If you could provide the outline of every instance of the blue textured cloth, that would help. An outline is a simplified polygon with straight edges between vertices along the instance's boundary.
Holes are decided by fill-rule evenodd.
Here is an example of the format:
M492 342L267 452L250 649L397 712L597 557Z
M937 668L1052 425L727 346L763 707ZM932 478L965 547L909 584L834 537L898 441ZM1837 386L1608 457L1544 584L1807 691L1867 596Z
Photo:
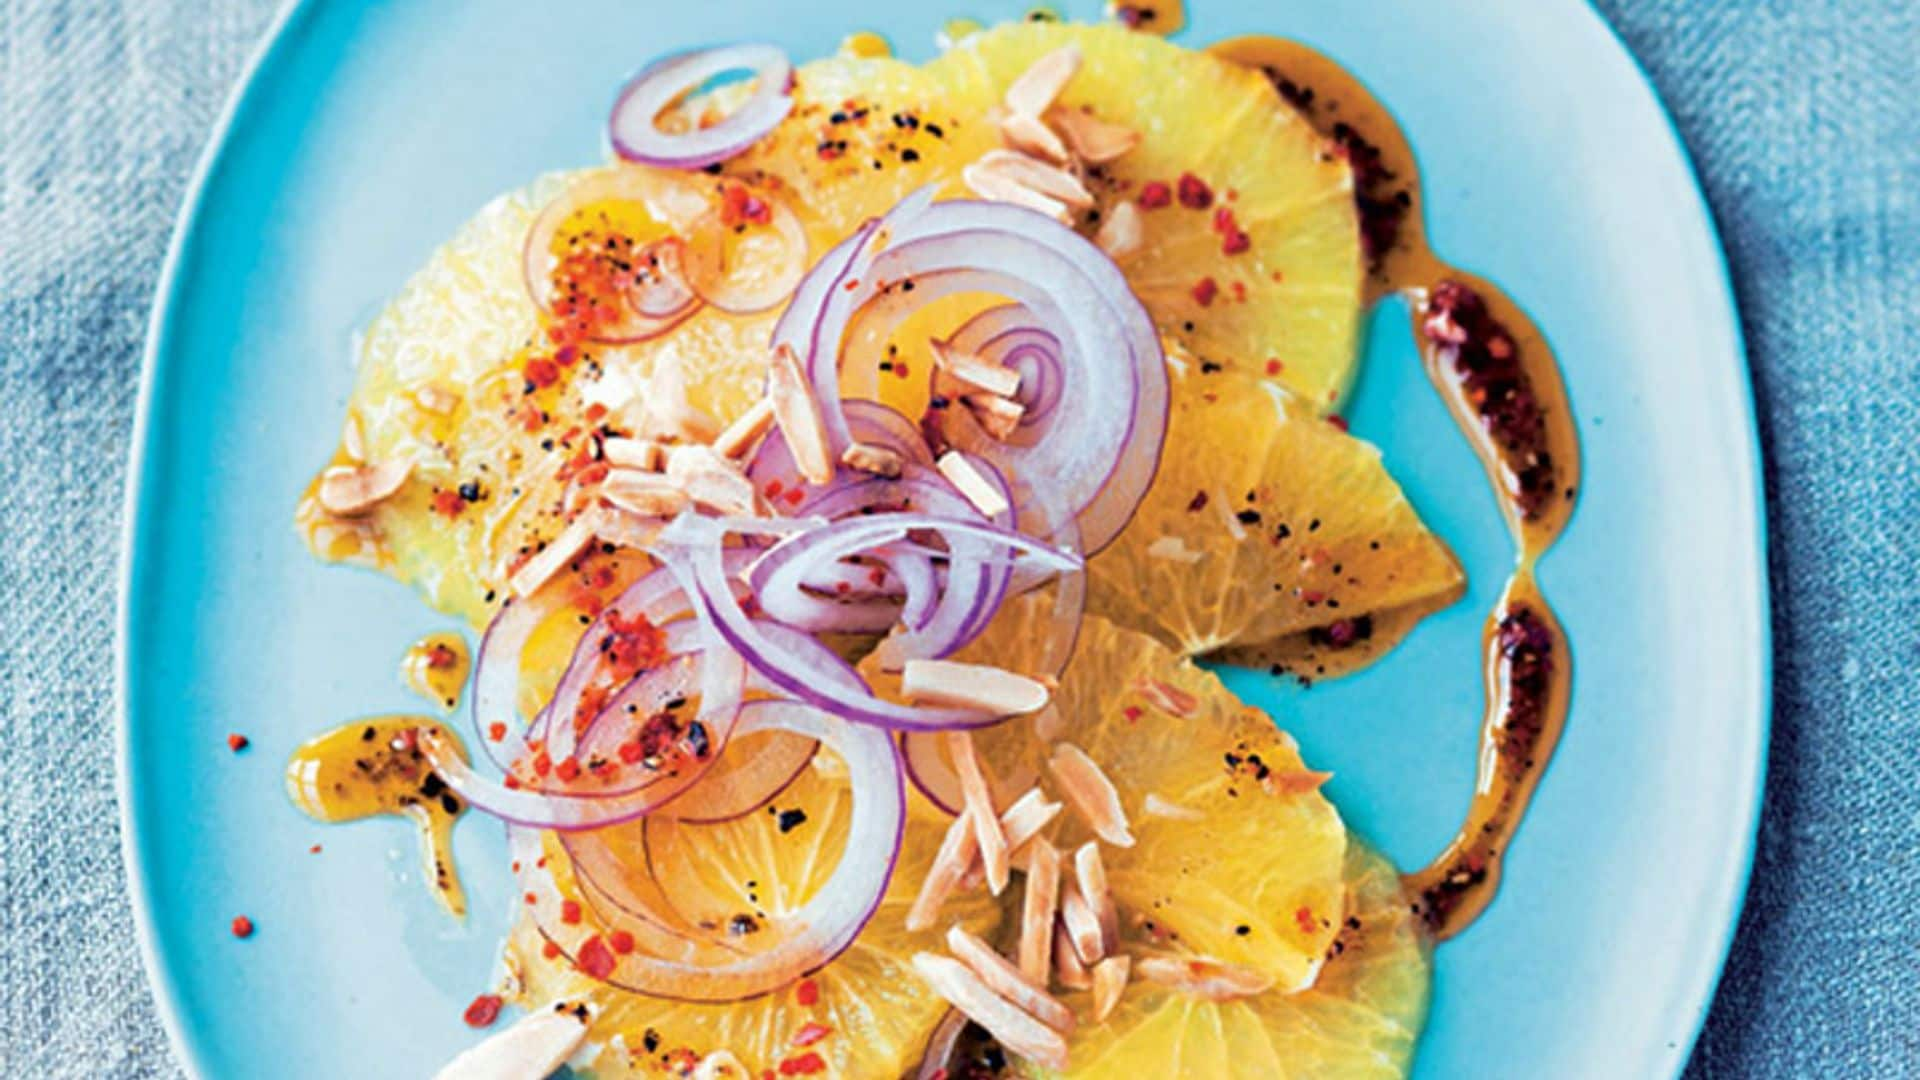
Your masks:
M1920 1076L1920 786L1910 772L1920 737L1920 581L1920 99L1920 5L1913 0L1599 0L1659 85L1696 157L1733 261L1752 355L1768 473L1778 708L1755 880L1724 983L1689 1073L1691 1077ZM143 981L124 893L112 795L111 615L121 490L144 321L171 221L196 154L246 55L271 17L271 0L0 0L0 522L0 597L0 1065L9 1077L175 1075Z

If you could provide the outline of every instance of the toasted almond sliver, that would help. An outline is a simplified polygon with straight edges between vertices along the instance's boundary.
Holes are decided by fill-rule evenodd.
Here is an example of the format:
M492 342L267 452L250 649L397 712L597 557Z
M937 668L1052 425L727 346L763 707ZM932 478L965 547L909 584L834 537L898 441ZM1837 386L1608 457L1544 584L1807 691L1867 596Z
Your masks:
M707 445L673 446L667 458L666 475L678 484L691 500L722 514L745 516L755 516L757 509L756 495L751 481L741 472L737 464L723 457Z
M557 573L594 539L599 525L599 514L589 511L579 515L508 578L508 585L515 595L523 598L530 595Z
M962 399L972 411L975 418L986 431L996 439L1004 441L1011 437L1018 428L1024 416L1024 406L1007 398L989 394L968 394Z
M1002 716L1025 714L1044 707L1050 698L1044 685L1028 677L993 667L954 661L917 659L908 659L902 669L900 691L912 703L972 708Z
M1076 1026L1072 1012L1046 991L1044 979L1037 982L1029 980L1020 969L985 942L956 923L950 927L946 938L949 950L993 991L1053 1029L1068 1033Z
M984 516L993 519L1011 508L1000 490L986 479L965 455L957 451L949 451L937 460L937 468Z
M1031 981L1038 985L1046 985L1051 973L1054 922L1058 907L1060 859L1056 848L1044 838L1034 838L1027 861L1021 925L1017 956L1019 969Z
M1132 201L1120 201L1109 207L1095 236L1095 243L1114 260L1123 260L1137 253L1144 246L1144 226L1139 213Z
M1020 389L1021 377L1017 371L954 348L949 344L935 340L930 342L936 368L974 389L1003 397L1012 397Z
M329 468L322 474L317 493L321 507L338 516L357 516L368 512L376 505L395 494L411 474L413 466L412 461L392 461L379 464L362 466L336 466Z
M1065 203L1040 193L1013 180L1002 173L976 164L970 164L962 169L962 180L971 192L983 199L1021 206L1065 223L1071 223L1071 216Z
M529 1014L508 1028L475 1045L453 1059L435 1075L435 1080L525 1080L530 1077L543 1077L557 1069L576 1051L585 1039L591 1014L585 1006L559 1002L551 1008Z
M1144 956L1135 961L1134 971L1140 978L1212 1000L1221 1001L1257 995L1273 987L1273 978L1255 971L1204 957Z
M1011 847L1017 849L1025 845L1040 833L1063 809L1063 803L1046 800L1039 787L1035 786L1017 799L1001 814L1001 823Z
M1094 164L1105 163L1117 159L1133 149L1140 141L1140 134L1131 128L1102 121L1089 112L1077 108L1057 107L1048 111L1044 118L1061 137L1073 154L1082 161Z
M1080 68L1083 58L1079 46L1070 44L1054 50L1039 58L1009 85L1003 96L1004 104L1014 113L1038 118L1047 111Z
M1064 165L1071 161L1071 153L1055 132L1041 119L1022 113L1010 113L1000 117L998 124L1003 140L1009 147L1050 163Z
M1119 1002L1128 980L1131 967L1131 958L1125 955L1113 955L1105 958L1092 968L1092 991L1095 1022L1103 1022L1113 1011Z
M1199 705L1197 697L1191 693L1163 680L1147 678L1136 680L1133 688L1158 709L1176 717L1187 718L1195 714Z
M1082 750L1068 742L1056 743L1048 762L1049 769L1055 777L1066 800L1100 838L1118 847L1131 847L1134 842L1117 792L1108 778Z
M659 442L649 439L616 437L603 440L602 446L603 458L612 466L630 468L648 472L658 472L664 465L666 448Z
M712 448L726 458L740 458L765 435L774 422L773 402L770 397L762 397L737 418L713 441Z
M1143 803L1143 811L1146 816L1158 817L1171 820L1190 821L1204 820L1205 816L1202 812L1170 801L1155 793L1147 793Z
M950 825L919 892L906 917L905 925L908 930L916 932L929 929L937 922L941 906L978 855L977 835L967 812L963 811Z
M1067 1047L1060 1034L993 991L968 967L956 960L924 952L915 954L912 959L915 969L937 994L986 1030L1007 1049L1052 1069L1065 1069L1067 1062Z
M996 897L1004 891L1009 875L1009 847L992 800L991 790L969 731L959 730L946 733L948 752L960 781L968 817L972 819L989 889Z
M1063 873L1059 904L1060 917L1077 956L1083 964L1090 966L1105 956L1104 936L1098 917L1082 889L1077 876Z
M1145 550L1149 557L1191 565L1204 559L1205 553L1188 548L1183 537L1175 535L1162 535L1154 540Z
M660 474L628 468L617 468L609 471L599 487L599 494L614 506L641 517L672 517L688 506L690 500L678 481Z
M444 416L453 412L461 400L457 393L437 383L428 383L415 390L413 396L416 402L422 409L434 414Z
M720 433L720 426L713 418L690 403L687 394L685 365L677 355L669 353L660 356L647 380L638 434L647 437L703 444L711 443Z
M1089 971L1081 962L1062 918L1055 918L1053 953L1055 968L1055 977L1061 985L1069 989L1084 990L1091 986Z
M1094 197L1076 176L1061 167L1026 154L1004 149L996 149L983 154L976 162L980 167L994 171L1021 185L1075 209L1084 210L1095 206Z
M354 463L364 463L366 455L363 424L357 411L349 410L343 427L342 440L342 452Z
M864 443L853 443L842 453L842 463L851 468L874 475L887 478L896 478L904 471L905 460L901 454L888 448Z
M1118 946L1118 913L1110 891L1103 862L1097 842L1088 841L1075 851L1074 862L1076 876L1083 896L1091 906L1099 922L1102 935L1103 951L1110 953Z
M776 348L770 360L769 387L774 419L783 434L798 470L810 484L826 484L832 480L834 469L819 404L792 348L784 343Z

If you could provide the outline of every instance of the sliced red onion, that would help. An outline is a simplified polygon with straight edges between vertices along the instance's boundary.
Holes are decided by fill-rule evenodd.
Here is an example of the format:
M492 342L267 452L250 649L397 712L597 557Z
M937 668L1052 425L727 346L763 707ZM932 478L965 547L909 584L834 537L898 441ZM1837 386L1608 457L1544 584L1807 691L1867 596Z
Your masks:
M1031 483L1049 485L1077 515L1089 553L1106 545L1129 520L1155 473L1167 422L1168 386L1163 352L1150 318L1113 262L1083 237L1048 217L1008 204L961 201L931 203L931 189L911 195L870 228L857 232L813 269L775 330L774 344L787 344L806 360L835 449L845 445L849 432L836 407L841 356L879 356L880 346L909 315L941 297L970 292L1002 295L1018 305L1059 342L1058 358L1033 355L1032 364L1055 366L1072 409L1053 409L1004 443L986 434L963 408L941 410L948 441ZM1030 336L1022 343L1028 351L1046 348L1044 339Z
M1047 418L1061 401L1065 379L1060 367L1061 344L1058 336L1039 323L1033 313L1021 305L1009 304L984 310L953 333L947 344L954 350L1012 370L1020 375L1020 386L1015 398L1024 408L1020 423L1022 427L1034 426Z
M661 335L692 315L701 306L682 265L684 243L673 234L685 226L690 213L706 206L702 196L679 177L634 167L614 167L575 182L541 210L522 247L523 277L530 296L544 313L552 314L555 303L553 275L560 262L552 249L560 228L579 211L597 204L609 202L637 204L662 225L665 235L655 239L638 238L641 247L630 256L633 265L642 269L641 279L623 295L626 309L618 318L595 327L594 340L609 343L633 343Z
M720 556L728 526L725 522L684 513L662 531L656 557L674 569L702 600L702 617L761 677L799 700L857 722L901 730L933 730L987 726L1001 717L969 709L908 706L878 698L863 686L858 689L818 678L817 668L757 628L730 594ZM851 537L870 545L890 542L913 530L927 530L991 540L1059 564L1063 570L1080 565L1029 539L971 523L915 514L893 514L838 522L810 531L806 536L821 535L819 543L839 544Z
M768 503L781 511L799 514L810 513L808 503L823 491L873 479L871 475L843 465L837 466L833 482L817 487L809 485L800 472L782 433L776 428L768 433L748 466L748 476ZM843 419L848 429L850 441L880 446L900 454L907 464L931 471L936 463L917 425L897 411L881 403L859 399L843 401Z
M783 52L772 45L741 44L697 51L659 59L633 77L618 96L609 119L609 135L613 148L622 158L662 167L697 169L734 157L775 129L792 108L793 67ZM676 134L665 132L656 124L660 115L694 90L716 77L734 71L754 71L757 86L746 102L717 123Z
M540 931L580 968L583 949L604 930L629 929L637 939L667 937L678 957L638 949L622 956L602 947L594 959L607 965L604 982L630 991L670 999L712 1002L743 1000L776 990L833 960L855 940L883 899L899 852L905 816L905 795L899 758L891 739L879 729L842 723L832 715L796 703L765 701L742 708L738 734L778 730L830 745L847 764L852 794L852 815L843 855L832 876L796 913L767 921L755 940L777 942L747 955L687 936L663 935L658 924L631 925L636 921L620 913L597 909L606 926L562 917L563 894L548 866L539 832L521 827L509 828L510 848L529 909Z

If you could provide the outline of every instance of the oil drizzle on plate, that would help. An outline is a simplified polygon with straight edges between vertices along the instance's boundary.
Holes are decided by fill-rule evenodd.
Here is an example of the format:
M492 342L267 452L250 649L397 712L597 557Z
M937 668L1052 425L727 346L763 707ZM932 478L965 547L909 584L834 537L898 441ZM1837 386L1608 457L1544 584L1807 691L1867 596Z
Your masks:
M384 815L404 816L414 821L421 832L425 880L436 899L455 917L464 916L467 901L454 865L451 843L453 825L467 807L429 766L418 744L418 731L436 731L459 745L457 738L433 720L417 716L399 715L354 721L317 736L298 748L288 762L285 777L289 797L301 810L320 822L343 823Z
M1346 70L1305 45L1258 35L1221 42L1211 51L1267 73L1283 98L1303 112L1353 168L1363 246L1372 267L1367 289L1370 303L1395 293L1407 298L1428 374L1485 467L1515 541L1517 563L1482 633L1486 699L1475 793L1461 829L1434 862L1404 878L1417 910L1438 939L1458 934L1485 910L1498 886L1500 865L1567 720L1571 668L1567 640L1533 575L1536 562L1558 537L1571 514L1578 485L1579 450L1560 370L1551 348L1537 327L1500 288L1443 262L1426 244L1417 164L1407 140L1389 111Z
M401 663L401 678L409 689L449 712L456 707L470 671L470 654L464 639L458 633L443 633L428 634L409 647Z

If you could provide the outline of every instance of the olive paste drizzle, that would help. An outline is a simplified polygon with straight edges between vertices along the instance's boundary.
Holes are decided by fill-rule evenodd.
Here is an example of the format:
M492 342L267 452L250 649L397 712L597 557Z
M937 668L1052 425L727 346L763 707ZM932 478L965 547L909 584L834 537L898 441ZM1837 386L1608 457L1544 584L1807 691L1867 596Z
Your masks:
M1502 860L1566 723L1572 670L1567 641L1534 576L1534 566L1563 530L1572 512L1579 478L1579 449L1561 373L1551 348L1537 327L1500 288L1443 262L1426 243L1417 160L1396 121L1356 78L1327 57L1299 43L1259 35L1221 42L1210 51L1265 72L1280 93L1326 136L1330 153L1343 157L1352 168L1362 244L1369 265L1368 302L1396 294L1406 297L1428 374L1486 469L1516 543L1516 566L1485 626L1483 643L1486 696L1476 788L1464 824L1434 862L1404 878L1416 911L1439 940L1458 934L1486 909L1497 888Z

